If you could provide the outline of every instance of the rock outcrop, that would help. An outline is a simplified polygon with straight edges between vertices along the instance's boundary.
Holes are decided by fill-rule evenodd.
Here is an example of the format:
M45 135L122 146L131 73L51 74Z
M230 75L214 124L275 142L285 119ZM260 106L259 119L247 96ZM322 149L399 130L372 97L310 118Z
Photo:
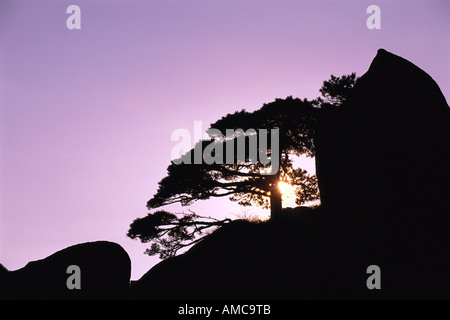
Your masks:
M438 85L428 74L410 62L381 48L367 71L356 83L347 101L339 108L325 112L319 122L317 145L317 169L323 205L338 208L343 205L355 207L360 213L371 214L381 217L380 210L388 215L390 211L411 217L412 212L442 217L442 210L450 210L450 109Z
M126 298L128 291L131 268L130 258L123 248L116 243L104 241L99 241L74 245L57 252L44 259L30 262L24 267L15 271L5 271L0 274L0 297L4 299L109 299ZM68 289L66 282L73 272L67 274L67 268L72 265L80 267L80 289Z
M323 208L338 225L347 224L348 235L353 235L356 241L362 241L378 263L384 267L385 283L384 291L385 297L448 297L450 284L450 239L448 231L450 224L450 109L437 83L425 72L410 62L385 50L380 49L367 72L357 81L348 99L341 107L324 111L319 121L317 144L316 167Z
M329 298L339 296L356 297L357 286L349 284L360 281L351 279L347 275L362 279L361 285L365 283L364 274L352 273L355 268L350 266L345 275L339 274L339 270L344 270L343 266L351 265L350 261L336 262L345 254L343 248L336 250L337 242L330 242L326 236L328 228L321 220L321 215L313 210L304 209L301 213L283 214L281 219L263 223L251 223L247 221L235 221L222 227L194 246L186 253L163 261L151 269L130 287L130 298L146 299L300 299ZM346 280L348 287L337 284ZM327 235L333 237L332 233Z

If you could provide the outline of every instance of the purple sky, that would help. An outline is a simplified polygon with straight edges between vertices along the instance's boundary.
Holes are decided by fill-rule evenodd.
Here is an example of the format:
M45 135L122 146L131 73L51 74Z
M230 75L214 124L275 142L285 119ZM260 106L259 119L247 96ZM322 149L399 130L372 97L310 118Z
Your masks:
M103 239L117 242L126 249L132 260L132 278L137 279L159 260L143 255L146 245L125 237L131 220L147 214L146 203L156 190L158 181L164 177L174 143L170 139L172 131L178 128L193 130L194 120L202 120L205 127L227 113L242 109L254 110L278 97L315 98L321 85L332 74L339 75L356 72L359 77L366 71L378 48L384 48L411 61L429 73L440 86L446 98L450 98L450 3L446 1L285 1L227 0L91 1L71 0L35 1L1 0L0 9L0 262L11 270L24 266L28 261L43 258L60 249L77 243ZM217 216L243 214L246 210L224 199L195 204L192 208L199 214ZM381 7L381 30L368 30L366 7L375 3ZM68 30L66 8L73 3L81 7L81 30ZM171 211L180 211L179 206L170 206ZM250 208L248 214L258 213L258 209Z

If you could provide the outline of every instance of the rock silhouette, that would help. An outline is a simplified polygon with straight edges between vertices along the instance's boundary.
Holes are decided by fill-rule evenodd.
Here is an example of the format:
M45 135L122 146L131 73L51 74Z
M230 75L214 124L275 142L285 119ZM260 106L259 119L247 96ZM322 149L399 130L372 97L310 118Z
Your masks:
M381 48L367 71L356 83L348 99L341 107L324 112L319 120L316 166L323 207L330 217L362 232L349 232L365 242L367 247L390 272L385 275L389 277L389 286L383 290L387 296L414 297L432 296L449 297L449 243L448 228L450 221L450 109L438 85L428 74L410 62Z
M111 299L123 298L127 296L131 269L131 263L128 255L122 247L116 243L104 241L99 241L74 245L57 252L44 259L28 263L25 267L15 271L9 271L5 269L0 274L0 298L7 299L102 299L106 298ZM65 273L69 265L76 265L80 267L81 289L68 289L66 282L70 274Z
M148 271L140 280L133 283L130 289L130 298L147 299L252 299L313 298L334 296L327 280L316 282L317 278L310 278L314 274L324 274L322 262L332 259L330 247L322 229L321 216L306 208L299 213L283 214L283 218L264 223L252 223L238 219L222 227L194 246L186 253L163 261ZM314 255L316 260L310 260Z
M380 49L367 72L357 81L348 99L341 108L324 113L321 119L316 143L318 148L317 167L323 206L336 207L343 205L376 212L390 210L399 210L410 216L411 210L421 212L428 211L429 215L436 214L440 215L440 210L450 208L450 109L439 87L431 77L412 63L385 50ZM342 200L347 198L351 191L352 201ZM346 172L346 179L342 179L341 171Z

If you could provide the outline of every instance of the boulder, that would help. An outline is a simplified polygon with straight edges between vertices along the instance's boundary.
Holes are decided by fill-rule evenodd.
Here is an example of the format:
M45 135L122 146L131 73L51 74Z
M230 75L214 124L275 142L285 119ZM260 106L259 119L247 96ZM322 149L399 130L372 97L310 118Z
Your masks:
M407 215L427 213L430 218L444 218L442 214L450 209L450 109L437 83L425 72L410 62L381 48L367 71L356 83L348 99L341 107L324 112L319 122L317 145L317 172L323 205L338 208L342 206L353 206L358 213L372 214L381 217L380 210L386 214Z
M367 290L365 269L370 263L362 249L347 246L340 235L341 230L323 220L319 209L307 210L299 209L282 215L279 219L258 223L236 220L222 227L206 237L185 253L163 261L152 268L130 287L130 299L246 299L251 300L274 299L322 299L345 298L379 298L380 293ZM361 246L360 242L353 242L357 246ZM354 255L355 249L360 255Z
M383 297L417 298L422 297L450 297L450 237L448 231L450 221L450 109L437 83L423 70L401 57L380 48L369 69L356 83L347 100L342 106L322 110L318 121L316 167L323 209L336 226L343 230L342 236L364 244L364 250L371 253L373 263L378 264L383 271Z
M1 277L2 283L0 287L0 297L4 299L111 299L127 297L131 268L130 258L123 248L116 243L104 241L98 241L79 244L64 249L55 253L44 259L30 262L24 267L18 270L3 272ZM69 289L66 282L73 273L73 271L68 272L68 266L75 265L80 268L80 289Z

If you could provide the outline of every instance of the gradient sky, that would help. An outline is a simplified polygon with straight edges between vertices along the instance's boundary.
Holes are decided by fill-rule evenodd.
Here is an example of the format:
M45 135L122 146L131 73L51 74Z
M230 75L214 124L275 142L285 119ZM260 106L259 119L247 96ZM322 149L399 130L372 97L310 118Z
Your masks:
M158 181L164 177L174 143L169 139L176 128L193 129L194 120L202 120L205 127L224 115L241 109L256 110L264 103L288 96L315 98L322 83L332 74L365 73L378 48L384 48L413 62L427 72L436 80L447 99L450 95L450 2L445 0L399 1L306 1L216 0L101 1L63 0L43 1L0 0L0 263L11 270L22 267L29 261L43 258L58 250L77 243L102 239L117 242L126 249L132 260L132 279L137 279L159 260L143 255L146 245L125 237L131 220L147 214L146 202L156 191ZM224 199L199 202L191 207L199 214L219 217L245 214L246 210ZM375 3L381 7L381 30L368 30L366 7ZM81 30L68 30L66 8L73 3L81 7ZM249 208L247 214L257 214L259 209ZM171 211L180 211L180 206L170 206Z

